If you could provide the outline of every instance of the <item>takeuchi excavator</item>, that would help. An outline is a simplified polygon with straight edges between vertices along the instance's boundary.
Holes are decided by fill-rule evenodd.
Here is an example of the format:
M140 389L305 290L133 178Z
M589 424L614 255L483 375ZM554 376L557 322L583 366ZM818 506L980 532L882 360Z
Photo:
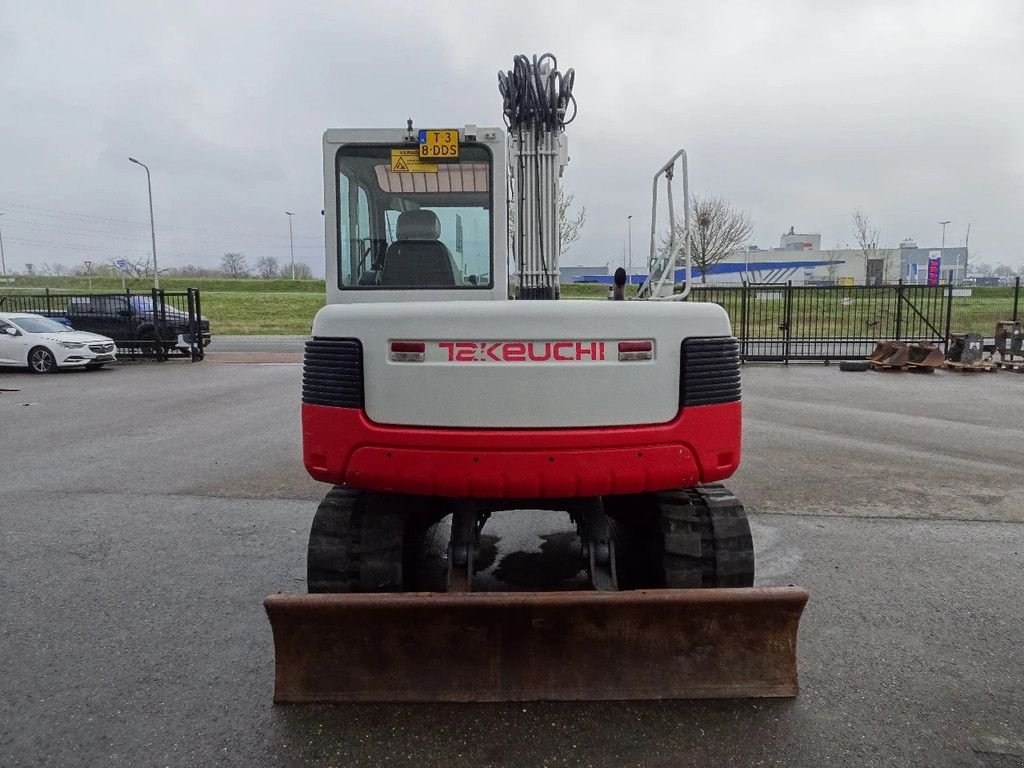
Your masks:
M317 314L305 352L302 388L302 438L305 466L312 477L332 486L313 517L307 555L307 595L272 594L264 603L275 635L275 702L605 699L796 695L796 631L808 593L797 587L754 587L754 547L744 506L720 483L737 471L742 453L739 354L726 312L716 304L690 302L689 211L686 153L679 151L654 175L649 274L633 301L559 300L559 185L569 160L566 126L575 119L574 76L549 55L515 58L513 69L498 75L505 127L445 127L327 131L323 136L328 304ZM590 588L547 592L475 591L483 526L494 512L556 509L568 514L579 536L577 556ZM421 567L424 542L447 519L451 530L434 574ZM676 198L682 188L682 221L676 222Z

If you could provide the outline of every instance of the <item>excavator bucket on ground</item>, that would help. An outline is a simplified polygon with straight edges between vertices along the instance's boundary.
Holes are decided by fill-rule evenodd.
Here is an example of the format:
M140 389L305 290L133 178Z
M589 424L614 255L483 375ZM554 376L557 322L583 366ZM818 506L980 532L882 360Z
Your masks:
M908 346L905 342L895 341L879 341L868 359L873 366L887 368L901 368L907 364L909 359L909 351Z
M798 587L673 589L612 592L338 594L271 595L264 601L275 643L275 703L600 700L753 697L794 697L798 691L796 656L798 624L809 593Z
M944 365L945 359L943 352L938 346L930 342L923 341L916 343L908 344L908 364L915 367L922 368L939 368Z

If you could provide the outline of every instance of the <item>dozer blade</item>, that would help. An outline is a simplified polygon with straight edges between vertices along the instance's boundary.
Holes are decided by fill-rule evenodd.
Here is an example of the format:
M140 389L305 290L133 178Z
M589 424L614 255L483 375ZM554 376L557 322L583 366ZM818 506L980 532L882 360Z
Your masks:
M796 656L798 623L809 593L794 587L605 592L356 594L271 595L264 601L275 641L275 703L582 700L760 697L793 697L798 691Z

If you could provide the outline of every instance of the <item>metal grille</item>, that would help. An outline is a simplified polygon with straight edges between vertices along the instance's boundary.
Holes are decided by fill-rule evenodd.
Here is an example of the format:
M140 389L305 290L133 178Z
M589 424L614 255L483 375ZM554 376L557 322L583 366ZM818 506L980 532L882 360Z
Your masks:
M684 340L682 344L680 393L681 407L725 403L739 401L741 396L738 341L731 337L714 338L693 338Z
M353 408L364 408L364 399L362 358L362 348L358 339L315 339L306 343L303 372L302 403Z
M1020 284L1006 288L976 288L963 290L944 285L907 285L900 283L882 286L794 286L790 283L734 286L695 286L687 301L717 303L728 313L733 331L740 341L739 356L742 361L825 361L867 357L878 340L925 341L947 346L951 333L971 331L990 338L996 321L1018 315Z

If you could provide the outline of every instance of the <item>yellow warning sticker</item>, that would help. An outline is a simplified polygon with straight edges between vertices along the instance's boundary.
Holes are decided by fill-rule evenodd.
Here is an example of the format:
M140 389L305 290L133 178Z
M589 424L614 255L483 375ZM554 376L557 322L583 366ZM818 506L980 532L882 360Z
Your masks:
M426 162L420 158L418 149L391 149L391 171L399 173L437 173L437 163Z

